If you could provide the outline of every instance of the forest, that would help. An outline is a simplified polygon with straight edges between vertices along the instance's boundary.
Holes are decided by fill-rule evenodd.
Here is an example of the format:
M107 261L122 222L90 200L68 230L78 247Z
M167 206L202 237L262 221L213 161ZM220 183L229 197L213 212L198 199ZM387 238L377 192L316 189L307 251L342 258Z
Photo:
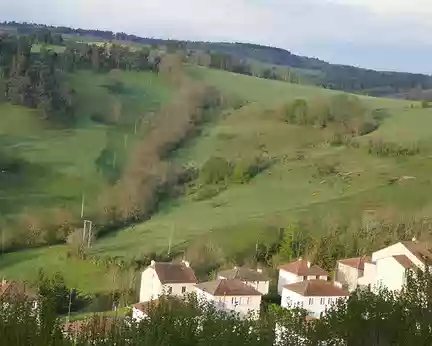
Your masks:
M44 30L60 34L70 34L79 36L90 35L107 41L118 40L133 42L155 47L160 46L165 46L169 49L182 50L189 54L198 52L215 56L209 66L243 74L252 74L251 62L255 61L265 65L259 76L265 78L286 80L285 73L279 73L278 68L296 70L302 75L302 69L308 75L312 73L314 78L303 77L308 82L325 88L358 93L375 96L391 96L402 95L410 98L426 97L420 91L432 89L432 77L420 74L393 72L384 72L343 65L332 64L318 59L295 55L285 49L242 43L208 42L199 42L168 40L140 37L123 33L116 33L109 31L92 30L57 27L27 23L6 22L0 25L16 29L18 33L29 34Z

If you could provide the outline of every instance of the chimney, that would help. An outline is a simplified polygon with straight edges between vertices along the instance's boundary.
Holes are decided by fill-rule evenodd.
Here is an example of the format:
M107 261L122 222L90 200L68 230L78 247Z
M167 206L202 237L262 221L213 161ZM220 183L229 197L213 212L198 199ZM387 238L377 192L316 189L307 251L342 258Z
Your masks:
M182 262L185 266L189 268L190 266L190 262L185 260L182 260Z
M309 261L307 261L307 267L310 268L311 266L311 262Z
M416 242L417 240L416 236L415 238L414 236L412 239L412 242Z
M151 260L150 266L153 267L154 267L156 262L153 260Z
M262 273L262 268L257 268L257 272L260 273Z
M333 282L334 286L341 288L343 288L343 286L341 282L335 281Z

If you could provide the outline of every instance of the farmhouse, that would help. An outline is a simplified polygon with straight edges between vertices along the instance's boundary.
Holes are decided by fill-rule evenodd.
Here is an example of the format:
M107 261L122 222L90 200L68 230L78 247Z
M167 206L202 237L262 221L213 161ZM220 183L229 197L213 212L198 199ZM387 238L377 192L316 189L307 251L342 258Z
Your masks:
M217 274L219 279L237 279L250 286L254 288L262 294L264 295L268 294L269 290L269 277L261 271L262 269L255 270L243 267L234 267L233 269L221 271Z
M357 288L359 278L364 277L364 269L366 263L371 263L371 258L367 256L363 256L361 257L351 258L339 260L337 263L337 266L335 274L335 280L339 282L351 292Z
M282 307L287 308L301 308L307 310L311 317L319 318L339 299L346 299L349 295L348 291L344 290L336 284L328 281L320 280L308 280L294 283L283 286L281 304Z
M326 271L319 267L315 265L310 265L312 264L308 261L301 258L298 260L278 267L279 271L278 284L278 292L280 296L285 285L304 281L309 280L328 280L329 275Z
M140 302L145 302L157 299L162 295L175 296L184 296L190 293L194 292L194 286L197 282L197 279L193 270L187 261L183 261L180 263L168 263L152 261L149 267L146 268L142 273L140 291Z
M403 241L380 250L373 253L372 258L370 263L365 262L363 276L358 279L358 286L363 286L370 287L375 290L384 287L390 290L400 290L406 282L408 270L424 270L426 266L432 266L432 249L428 244L417 241L415 238L411 241Z
M195 285L195 291L198 298L213 303L217 309L225 311L239 313L240 317L245 317L251 314L257 316L258 318L260 309L262 295L259 291L237 279L220 279L202 283Z

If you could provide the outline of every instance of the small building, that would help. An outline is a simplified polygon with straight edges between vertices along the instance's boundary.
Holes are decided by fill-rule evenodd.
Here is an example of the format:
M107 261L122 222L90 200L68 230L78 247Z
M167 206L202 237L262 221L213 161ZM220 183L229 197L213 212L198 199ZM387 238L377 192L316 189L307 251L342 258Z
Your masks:
M408 271L413 270L424 270L426 266L432 266L432 248L426 243L420 242L415 239L411 241L404 241L397 243L373 253L372 258L370 263L365 263L364 272L363 276L358 279L358 285L371 287L374 291L382 287L391 290L401 290L406 283L407 275Z
M18 299L25 299L33 302L33 306L35 309L38 305L38 295L36 291L32 287L27 284L20 282L16 281L12 281L2 280L0 287L0 300L5 300L17 298Z
M364 277L364 269L366 263L371 263L371 258L367 256L363 256L361 257L343 259L338 261L335 276L335 281L339 282L351 292L357 288L359 278Z
M268 294L269 290L269 277L261 271L263 269L258 269L256 270L243 267L234 267L233 269L225 270L218 272L218 279L237 279L250 286L254 288L258 291L263 295Z
M320 280L308 280L290 284L283 286L281 304L282 307L287 308L301 308L307 310L311 317L319 318L339 299L347 299L349 295L349 292L343 289L336 284L328 281Z
M225 311L239 313L240 317L245 317L250 314L259 316L262 295L259 291L237 279L220 279L212 281L198 284L195 287L196 294L198 298L213 303L217 309Z
M145 319L149 318L149 313L151 309L156 309L159 303L159 300L153 300L146 302L138 303L133 306L132 313L132 320L135 322L139 322Z
M194 286L197 282L194 270L190 267L189 262L183 261L179 263L169 263L152 261L149 267L148 267L142 272L140 290L140 302L145 302L157 299L162 295L175 296L181 297L193 292L194 292Z
M280 296L282 294L282 290L284 285L310 280L328 280L329 275L330 274L323 269L315 265L310 265L312 264L308 261L301 258L298 260L278 267L279 271L278 284L278 292Z

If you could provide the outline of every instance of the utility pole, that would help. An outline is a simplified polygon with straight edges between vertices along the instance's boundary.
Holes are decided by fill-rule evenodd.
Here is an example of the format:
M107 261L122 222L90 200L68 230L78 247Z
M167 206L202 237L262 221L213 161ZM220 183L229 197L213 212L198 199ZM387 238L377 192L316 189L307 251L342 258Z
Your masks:
M71 322L70 321L71 309L72 298L73 288L72 288L69 293L69 301L68 310L67 323Z
M124 148L128 147L127 146L128 138L128 134L125 134L124 137Z
M85 195L83 192L82 197L81 212L81 219L83 219L84 213L85 196Z
M171 252L172 240L174 233L174 225L172 225L171 228L171 232L169 237L168 248L168 254L167 252L168 256L169 256Z
M114 152L113 161L113 168L115 168L116 164L116 152Z

